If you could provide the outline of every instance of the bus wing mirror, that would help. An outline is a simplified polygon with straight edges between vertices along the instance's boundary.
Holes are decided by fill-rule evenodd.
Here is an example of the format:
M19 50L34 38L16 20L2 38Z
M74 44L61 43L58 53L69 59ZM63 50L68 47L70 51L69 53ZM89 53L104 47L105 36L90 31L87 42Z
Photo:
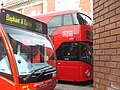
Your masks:
M48 56L44 56L45 63L47 60L48 62Z

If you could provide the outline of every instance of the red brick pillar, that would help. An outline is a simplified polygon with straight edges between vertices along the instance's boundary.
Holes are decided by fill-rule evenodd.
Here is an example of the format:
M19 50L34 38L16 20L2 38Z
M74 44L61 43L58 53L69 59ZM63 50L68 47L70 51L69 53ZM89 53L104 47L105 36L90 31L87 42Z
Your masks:
M94 90L120 90L120 0L93 0L94 18L94 22L93 26L94 32L93 30L94 37L93 35L94 41L94 47L93 45L94 51Z

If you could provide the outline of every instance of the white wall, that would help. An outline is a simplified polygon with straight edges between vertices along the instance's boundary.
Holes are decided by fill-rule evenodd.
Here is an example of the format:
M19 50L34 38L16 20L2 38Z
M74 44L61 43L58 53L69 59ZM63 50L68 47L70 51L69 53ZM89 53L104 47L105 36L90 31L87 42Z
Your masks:
M79 9L80 11L79 3L80 5L80 0L55 0L55 10L57 11L70 10L78 10Z

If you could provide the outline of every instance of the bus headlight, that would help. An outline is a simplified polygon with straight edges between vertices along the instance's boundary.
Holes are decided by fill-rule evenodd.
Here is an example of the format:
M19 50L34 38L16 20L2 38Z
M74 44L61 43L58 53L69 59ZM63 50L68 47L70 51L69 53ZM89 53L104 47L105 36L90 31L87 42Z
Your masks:
M90 77L90 71L88 70L85 72L87 77Z

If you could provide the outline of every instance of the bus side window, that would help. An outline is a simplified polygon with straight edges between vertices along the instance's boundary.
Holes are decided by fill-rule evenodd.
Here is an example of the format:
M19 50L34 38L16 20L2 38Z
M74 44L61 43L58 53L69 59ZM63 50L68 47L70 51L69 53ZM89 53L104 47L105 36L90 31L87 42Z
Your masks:
M4 58L5 54L6 54L3 42L1 36L0 39L0 61Z
M6 52L3 41L1 35L0 38L0 76L2 76L12 80L11 77L12 74L11 71L10 65ZM8 78L8 73L10 76Z

